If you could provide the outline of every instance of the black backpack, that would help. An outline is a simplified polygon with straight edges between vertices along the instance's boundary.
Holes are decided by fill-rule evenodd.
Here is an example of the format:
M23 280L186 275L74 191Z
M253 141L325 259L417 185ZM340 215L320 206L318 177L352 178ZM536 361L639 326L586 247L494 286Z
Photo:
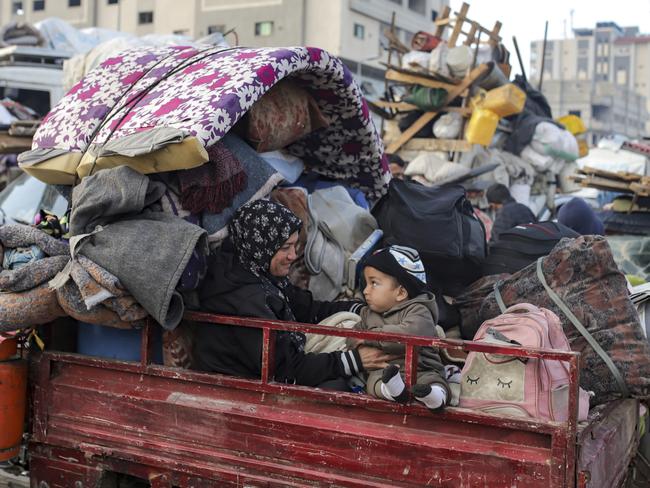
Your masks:
M388 193L374 207L372 212L384 234L384 243L389 244L399 244L413 247L418 251L427 270L427 275L434 279L433 287L441 289L445 294L454 295L481 276L481 265L486 256L487 248L484 225L475 215L471 204L466 198L464 188L458 184L439 187L427 187L417 183L393 179L390 183Z
M535 262L539 257L548 255L558 242L564 237L573 238L580 236L574 230L558 222L548 222L532 223L518 225L500 234L497 242L490 244L488 257L483 264L483 275L506 273L512 274Z

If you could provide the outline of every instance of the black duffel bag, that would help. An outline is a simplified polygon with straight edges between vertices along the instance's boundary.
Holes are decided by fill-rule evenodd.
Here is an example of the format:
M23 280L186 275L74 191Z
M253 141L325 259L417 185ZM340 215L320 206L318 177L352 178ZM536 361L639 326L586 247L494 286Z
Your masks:
M488 256L483 265L483 276L504 273L512 274L524 268L535 261L540 257L548 255L558 242L564 237L573 238L580 236L574 230L558 222L547 221L538 223L520 224L500 234L497 242L490 244Z
M481 276L481 266L486 256L487 248L484 225L474 214L471 203L466 199L464 188L458 184L438 187L427 187L417 183L393 179L390 183L388 193L375 206L372 212L384 234L384 243L389 244L399 244L413 247L418 251L430 277L434 280L431 287L440 289L447 295L454 295Z

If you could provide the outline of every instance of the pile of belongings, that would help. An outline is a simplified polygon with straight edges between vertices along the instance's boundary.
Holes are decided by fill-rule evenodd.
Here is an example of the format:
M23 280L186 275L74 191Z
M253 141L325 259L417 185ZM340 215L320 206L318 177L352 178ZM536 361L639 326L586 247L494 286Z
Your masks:
M391 99L412 105L405 114L401 115L394 127L389 124L390 141L395 140L406 132L426 112L436 112L435 116L412 136L421 139L441 139L455 141L464 137L474 147L468 152L463 152L459 164L470 170L494 163L498 164L496 171L486 179L516 188L517 201L532 207L535 213L545 204L550 208L554 207L553 197L559 175L574 167L581 153L577 137L561 123L553 119L550 106L542 93L534 89L523 76L517 74L511 82L507 74L507 53L502 44L481 44L478 49L472 49L467 45L453 46L432 35L420 32L414 36L411 51L401 56L402 68L396 68L409 75L418 74L421 84L412 84L405 93L400 93L401 87L390 87ZM416 167L405 171L424 184L437 184L451 173L460 173L462 168L450 167L449 155L415 150L423 145L408 149L406 145L397 153L405 159L416 162ZM428 87L425 77L452 87L471 74L474 66L483 68L482 74L475 79L466 98L448 99L449 89ZM467 123L463 120L463 110L472 114ZM421 158L429 158L425 166ZM401 80L393 75L387 79Z
M615 197L605 210L598 212L607 232L645 236L650 236L650 177L627 171L610 171L585 165L572 177L577 182L583 187L593 188L604 191L614 193Z
M31 148L31 139L39 123L40 115L30 108L10 98L6 97L0 100L0 189L4 188L7 184L20 173L17 164L17 154Z
M527 95L522 112L501 118L488 147L476 146L469 152L462 155L461 162L472 169L489 163L498 162L500 166L494 173L493 180L510 188L515 193L519 202L531 206L536 212L544 203L550 208L554 207L553 196L557 187L556 182L559 176L568 165L574 165L579 155L578 141L574 135L553 119L550 107L544 96L536 90L522 76L517 75L512 83ZM530 195L537 195L540 202L532 200Z
M37 28L27 23L16 21L15 20L3 25L0 29L0 48L17 45L36 47L41 47L46 45L46 40Z
M79 82L48 115L35 134L33 148L19 157L21 169L60 190L70 201L70 216L39 216L39 229L29 226L3 226L4 233L27 233L30 239L1 240L6 251L29 248L29 268L4 268L2 275L8 274L3 297L12 312L3 316L0 332L47 323L64 314L86 323L136 329L150 316L171 334L181 321L185 308L197 306L195 291L206 271L207 255L227 238L229 219L242 204L270 196L291 208L305 223L301 237L301 258L292 271L293 280L312 290L318 299L332 299L349 289L348 257L378 229L368 205L386 193L389 175L382 145L358 86L340 60L317 48L242 48L167 46L128 50L108 59Z
M629 296L627 281L618 268L605 238L596 236L581 236L573 239L562 239L549 254L512 275L493 275L482 278L455 299L461 315L461 331L463 337L471 339L483 321L499 316L502 308L524 302L551 310L559 317L572 349L582 353L582 366L579 383L585 390L593 392L592 406L617 398L631 396L642 399L650 399L650 347L640 323L637 311ZM591 340L580 329L580 324L590 334Z

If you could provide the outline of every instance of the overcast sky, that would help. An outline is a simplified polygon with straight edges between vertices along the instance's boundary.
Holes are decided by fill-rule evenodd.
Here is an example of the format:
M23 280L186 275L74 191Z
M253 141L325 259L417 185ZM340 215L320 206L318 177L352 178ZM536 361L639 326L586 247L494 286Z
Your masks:
M642 32L650 34L650 0L622 0L610 1L588 0L467 0L470 6L468 14L469 18L478 22L490 30L498 19L502 24L501 35L506 48L511 52L510 61L514 73L520 72L511 36L516 36L526 71L528 74L530 62L530 41L543 40L545 21L549 20L548 39L572 38L571 21L574 28L593 28L598 21L612 21L621 26L638 26ZM458 11L463 2L459 0L450 0L452 11Z

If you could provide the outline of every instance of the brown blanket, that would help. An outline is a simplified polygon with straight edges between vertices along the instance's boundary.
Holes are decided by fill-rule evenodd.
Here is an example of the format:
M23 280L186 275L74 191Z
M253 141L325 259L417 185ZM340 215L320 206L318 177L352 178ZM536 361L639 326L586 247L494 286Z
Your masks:
M73 261L69 280L57 290L57 295L60 305L67 314L78 320L88 323L119 328L127 328L140 327L144 324L143 320L147 317L147 313L124 288L116 277L89 259L83 256L79 256Z
M0 293L0 332L4 332L27 328L32 326L44 324L51 322L60 317L65 316L65 313L58 304L55 291L49 288L48 284L45 283L40 286L29 290L17 293Z

